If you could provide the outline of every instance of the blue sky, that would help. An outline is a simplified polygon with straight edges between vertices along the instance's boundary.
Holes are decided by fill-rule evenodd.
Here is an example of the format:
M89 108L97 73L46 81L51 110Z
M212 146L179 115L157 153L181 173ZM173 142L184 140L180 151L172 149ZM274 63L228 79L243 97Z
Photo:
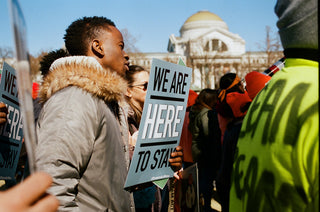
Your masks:
M155 0L120 0L122 1L110 0L19 0L27 25L27 33L28 49L32 55L36 55L43 51L48 51L60 48L63 44L63 37L65 30L72 21L84 16L104 16L113 20L119 29L126 29L137 39L136 46L141 52L166 52L168 41L170 35L180 36L179 30L188 17L201 10L207 10L221 17L227 24L230 32L240 35L246 42L246 51L256 51L260 50L257 44L261 45L264 41L266 36L266 26L270 26L274 36L277 32L276 24L277 18L274 12L274 7L277 0ZM8 9L8 0L0 0L0 47L13 47L12 31Z

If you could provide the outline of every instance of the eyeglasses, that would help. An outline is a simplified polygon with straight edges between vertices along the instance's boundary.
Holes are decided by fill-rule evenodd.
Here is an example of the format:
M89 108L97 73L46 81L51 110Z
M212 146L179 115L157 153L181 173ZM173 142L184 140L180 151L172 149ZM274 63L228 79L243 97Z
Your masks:
M141 87L138 86L142 86L144 87L140 89L143 89L141 90L146 91L148 86L148 82L146 82L142 84L132 85L129 87L136 87L140 88Z

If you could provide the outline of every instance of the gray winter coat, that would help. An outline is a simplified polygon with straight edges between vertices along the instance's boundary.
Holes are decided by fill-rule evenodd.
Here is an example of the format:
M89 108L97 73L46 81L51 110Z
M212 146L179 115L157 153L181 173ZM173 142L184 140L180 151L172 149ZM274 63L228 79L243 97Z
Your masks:
M38 169L49 173L53 178L53 185L48 191L59 199L60 203L59 211L130 211L134 210L131 194L123 189L127 174L128 162L127 142L128 136L123 115L120 110L116 116L110 109L109 102L120 102L127 85L118 75L111 71L103 69L94 58L79 56L59 59L50 67L51 71L44 81L40 93L40 97L44 105L37 124L38 145L36 151L36 161Z

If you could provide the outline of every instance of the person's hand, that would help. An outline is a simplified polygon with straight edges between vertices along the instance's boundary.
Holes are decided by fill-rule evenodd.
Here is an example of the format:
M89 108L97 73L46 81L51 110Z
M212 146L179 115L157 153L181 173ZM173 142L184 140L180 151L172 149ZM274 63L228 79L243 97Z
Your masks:
M19 184L8 190L0 193L0 211L11 212L43 212L41 211L51 212L56 211L59 205L58 200L53 196L46 193L46 189L50 187L52 183L52 178L47 173L39 172L32 175L20 184Z
M140 131L137 131L133 133L132 136L129 137L129 144L133 146L137 145L136 144L136 143L138 136L138 132Z
M182 168L183 154L183 148L181 146L177 146L175 149L175 151L171 153L169 161L171 168L175 171L177 171L181 169Z
M2 102L0 102L0 125L2 125L6 123L7 121L7 117L8 111L6 105Z
M181 169L175 172L174 173L174 177L177 181L178 180L182 179L182 175L183 169L182 167Z
M133 133L132 137L129 132L129 155L131 161L133 154L135 147L138 135L138 131L134 132L136 133Z

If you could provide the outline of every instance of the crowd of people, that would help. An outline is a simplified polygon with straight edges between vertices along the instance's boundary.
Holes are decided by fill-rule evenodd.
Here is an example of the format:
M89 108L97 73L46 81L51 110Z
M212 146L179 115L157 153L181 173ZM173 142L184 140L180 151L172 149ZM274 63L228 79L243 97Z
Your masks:
M317 0L278 0L274 10L280 19L277 23L286 59L284 68L271 77L255 71L249 73L241 80L236 73L227 73L221 77L218 89L205 88L197 93L190 89L180 145L171 153L169 161L173 171L178 171L197 162L199 176L198 180L201 211L216 211L211 206L213 191L217 191L222 211L319 211L319 119L318 110L319 86L317 9ZM0 211L120 211L168 211L168 204L165 200L167 190L161 190L151 183L140 185L131 192L123 189L135 146L149 79L149 71L139 66L129 63L129 56L124 50L124 41L121 33L110 19L95 16L81 18L73 22L66 30L64 37L66 50L53 51L42 58L41 71L43 78L39 93L34 102L37 140L36 157L37 172L31 175L19 185L0 193ZM0 124L5 123L7 114L5 104L0 103ZM12 196L19 197L13 202Z
M240 79L235 73L227 73L221 77L218 92L218 99L212 112L218 120L220 135L214 127L206 129L210 124L210 116L204 114L210 104L201 99L202 92L208 92L207 89L202 90L195 105L190 110L198 113L195 121L200 127L192 125L191 130L195 131L192 135L192 147L193 159L199 164L199 190L204 198L204 211L213 211L207 204L209 199L212 195L212 189L205 190L205 188L212 187L212 180L217 187L218 198L223 211L319 211L319 116L318 111L319 85L318 46L317 9L317 2L312 0L306 2L297 0L298 1L278 1L275 7L275 11L279 19L277 23L284 51L285 67L271 77L262 73L253 71L247 74L244 79ZM209 164L210 171L218 171L207 183L206 181L210 174L206 173L204 179L199 153L208 151L213 155L219 156L213 148L207 143L207 139L217 149L221 148L220 157ZM221 136L221 147L219 147L216 136L212 136L208 139L209 131ZM200 143L205 144L199 152ZM203 102L199 110L198 102ZM303 33L309 28L310 33ZM207 154L201 153L202 158Z

